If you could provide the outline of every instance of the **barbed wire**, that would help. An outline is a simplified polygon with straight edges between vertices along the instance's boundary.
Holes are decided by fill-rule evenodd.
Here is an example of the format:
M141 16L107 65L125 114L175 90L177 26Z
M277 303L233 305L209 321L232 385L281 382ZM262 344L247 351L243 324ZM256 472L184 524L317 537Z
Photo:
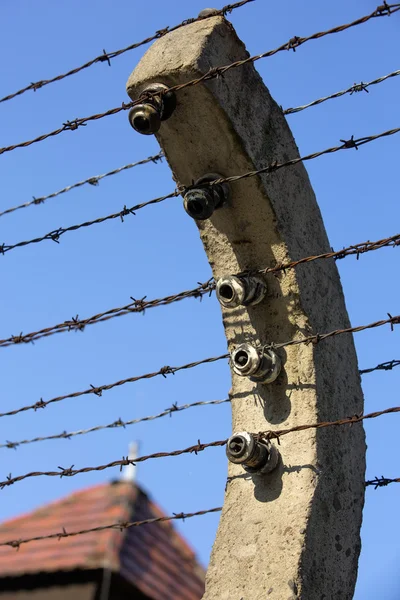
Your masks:
M50 534L36 536L28 538L22 538L10 540L4 542L0 542L0 546L8 546L18 550L21 545L28 543L50 539L56 539L60 540L64 538L77 536L107 530L118 530L122 532L126 529L133 527L142 526L149 524L174 520L183 520L198 516L202 516L222 511L222 507L215 507L215 508L189 513L173 513L173 515L152 518L139 521L120 521L100 526L84 529L69 532L63 527L62 531ZM380 487L384 487L392 483L400 483L400 478L394 479L390 479L382 476L365 482L365 487L374 486L375 491Z
M277 265L257 270L249 270L242 273L245 274L250 273L259 274L264 274L282 272L296 267L300 265L312 262L317 260L334 258L336 260L340 260L350 256L355 255L358 261L362 254L380 249L386 247L396 247L400 245L400 233L393 236L372 242L370 241L364 242L350 246L338 251L333 250L329 252L317 255L307 257L285 263L278 263Z
M260 169L233 176L217 179L204 185L212 186L223 183L232 183L261 174L272 173L282 168L293 166L301 162L312 160L324 155L335 153L342 150L355 149L381 138L390 136L400 132L400 128L396 128L374 135L361 137L355 140L353 135L349 140L340 140L343 144L301 157L299 157L280 163L276 161ZM48 240L58 243L61 236L68 232L74 231L111 220L118 218L123 222L125 216L134 215L136 211L147 206L165 201L167 199L183 194L193 186L185 186L179 185L174 191L164 196L156 198L128 208L125 205L121 211L89 221L65 228L61 227L42 236L28 240L21 241L11 245L0 244L0 254L4 254L18 247L23 247L32 244Z
M38 197L33 197L33 200L7 209L0 212L0 216L14 212L20 209L42 204L47 200L53 198L70 191L85 184L96 186L101 179L118 174L128 169L151 162L156 163L164 157L163 151L158 154L136 162L125 165L99 176L93 176L84 180L68 186L58 191L46 196ZM351 95L357 92L364 91L368 93L368 87L380 83L396 76L400 75L400 70L398 70L372 81L366 83L362 82L358 84L356 83L349 88L340 92L324 97L302 106L283 110L283 114L293 114L322 103L330 99L337 98L349 93Z
M121 427L125 427L143 422L152 421L167 416L171 417L173 413L178 412L192 408L203 406L218 405L232 402L228 399L207 401L201 401L180 405L174 403L163 411L155 415L147 416L126 421L119 418L108 424L95 426L70 432L64 431L60 433L46 436L39 436L34 438L17 441L12 441L6 440L6 443L0 444L0 448L6 448L16 450L19 446L34 443L59 439L65 439L69 440L73 437L80 435L84 435L95 432L108 429L113 429ZM369 369L359 370L360 375L379 370L389 371L395 366L400 366L400 361L393 360Z
M93 394L101 396L103 392L122 385L140 380L153 378L162 375L165 379L167 375L174 374L179 371L196 367L203 364L206 364L229 358L230 355L228 353L215 357L211 357L177 367L164 366L158 371L124 379L113 383L95 387L91 384L89 389L56 397L46 401L42 399L36 403L18 408L11 411L0 413L0 417L12 416L30 410L36 410L44 408L50 404L62 401L66 399L79 397L84 395ZM365 325L335 330L324 334L319 333L302 338L296 339L281 343L273 343L262 346L262 348L269 348L278 349L294 345L303 344L317 344L326 339L339 335L347 333L355 333L389 324L393 332L395 325L400 324L400 315L393 316L388 313L388 319L378 321Z
M325 31L318 32L306 37L301 37L295 36L288 41L273 50L225 65L218 67L212 68L206 73L200 77L165 89L162 94L172 91L176 92L181 90L222 76L231 69L243 66L274 55L281 51L294 50L307 42L313 40L329 35L338 33L367 22L374 18L385 16L389 16L400 10L400 4L385 4L378 6L376 10L350 23L338 26ZM160 95L160 92L146 92L136 99L128 103L123 102L120 106L110 109L102 113L98 113L90 116L66 121L61 127L32 139L15 144L6 147L0 148L0 154L20 148L29 146L60 134L65 131L74 131L82 126L86 126L88 122L95 121L121 112L129 109L145 100Z
M4 210L5 211L0 212L0 217L30 206L37 206L43 204L46 200L54 198L60 195L87 184L97 187L100 180L120 173L131 168L149 163L155 164L159 161L161 161L164 156L162 151L157 154L133 163L130 163L108 172L101 175L94 176L65 187L46 196L37 197L33 197L33 200L15 206Z
M218 512L222 511L222 507L216 507L210 509L198 511L190 513L172 513L174 515L151 518L139 521L121 521L91 528L84 529L76 531L69 532L68 533L64 527L61 532L28 538L21 538L4 542L0 542L0 546L10 546L18 550L22 544L49 539L56 539L60 540L63 538L70 537L107 530L113 529L122 531L129 528L150 524L174 520L183 520L190 518Z
M375 479L368 481L365 482L366 487L370 486L374 486L375 491L376 489L380 487L384 487L392 483L400 483L400 478L391 479L383 476L379 477L375 477Z
M400 324L400 315L393 316L388 313L389 318L387 319L378 321L365 325L340 329L335 330L324 334L319 333L301 338L292 340L287 342L267 344L262 347L265 348L278 349L294 345L305 344L309 344L311 343L315 345L324 340L339 335L347 333L355 333L389 324L391 328L391 331L394 331L394 326Z
M140 299L131 298L132 302L120 307L113 308L84 319L79 319L79 314L69 320L26 334L20 333L0 340L0 348L23 343L34 343L36 340L56 334L72 331L79 331L83 332L87 325L91 325L133 313L143 313L150 308L166 305L192 297L202 299L204 295L211 295L215 288L215 282L212 278L203 283L199 283L196 288L158 299L146 300L147 295ZM375 241L368 241L349 246L338 251L333 251L323 254L310 256L286 263L279 263L274 266L246 273L264 274L282 272L294 268L299 265L322 259L335 258L336 260L343 259L348 256L355 255L359 259L360 255L386 247L400 247L400 233L390 237Z
M3 254L18 247L23 247L32 244L39 243L46 240L50 240L59 244L60 237L66 233L102 223L119 218L120 218L123 223L126 216L135 215L136 211L144 208L164 201L170 198L176 197L180 195L179 191L175 190L167 195L155 198L145 202L136 205L129 208L125 205L121 211L102 217L65 228L61 227L48 233L43 236L20 242L9 246L0 243L0 254Z
M398 366L400 366L400 360L393 359L393 360L378 364L378 365L372 368L360 370L359 372L361 376L362 375L381 370L388 371Z
M220 9L215 9L212 15L210 15L187 19L176 25L171 27L168 26L155 32L152 36L146 38L139 42L130 45L124 48L108 53L104 50L102 54L92 59L80 66L70 70L68 72L58 75L53 78L32 83L21 89L0 99L0 103L10 100L26 92L31 90L35 91L49 84L60 81L65 78L76 74L88 68L97 63L107 62L111 67L111 60L127 52L156 40L164 36L168 33L172 32L188 25L217 15L224 16L236 9L254 1L255 0L242 0L236 3L227 5Z
M184 454L197 454L209 448L225 446L228 440L227 438L202 444L199 439L197 444L181 449L165 452L159 452L138 457L134 459L129 459L129 457L123 457L108 463L92 467L85 467L78 469L74 469L74 464L67 468L59 466L57 471L36 471L13 477L11 473L6 477L6 480L0 481L0 490L11 485L29 478L38 477L71 477L84 473L102 471L110 468L119 467L121 471L124 466L132 465L149 460L161 458L180 456ZM364 415L355 415L341 419L294 426L286 429L270 430L259 432L253 434L259 439L276 440L279 445L281 436L312 429L319 429L334 426L359 423L367 419L376 418L380 416L400 412L400 406L396 406Z
M96 386L90 385L89 389L56 397L46 401L41 398L38 402L11 411L0 413L0 417L12 416L30 410L36 411L45 408L50 404L59 402L67 399L80 397L85 395L94 394L101 397L103 392L129 383L133 383L140 380L149 379L159 376L166 378L169 375L184 370L194 368L200 365L211 363L228 358L230 354L223 354L223 355L204 359L194 362L182 365L177 367L165 366L154 372L128 378L100 386Z
M150 300L146 300L146 296L140 299L131 298L132 302L120 307L112 308L108 310L97 314L85 319L79 319L79 314L71 319L58 324L25 334L13 335L5 339L0 339L0 347L9 347L7 346L23 343L34 343L36 340L56 334L72 331L79 331L83 332L86 326L102 322L118 317L134 313L140 313L144 314L146 310L159 306L164 306L189 298L198 298L202 299L204 295L211 295L215 288L215 284L212 278L205 283L201 283L195 288L161 298Z
M338 98L344 95L348 94L352 95L356 93L364 91L369 94L369 92L367 88L385 81L390 78L400 75L400 70L397 70L386 75L366 83L362 82L358 83L355 83L350 87L345 90L337 92L327 96L320 98L309 103L298 107L285 109L283 112L286 115L290 114L294 114L325 102L328 100Z
M39 442L58 439L70 439L75 436L84 435L94 432L109 429L122 428L143 422L152 421L167 416L171 416L176 412L180 412L191 408L203 406L218 405L230 402L230 399L224 399L222 400L201 401L180 405L174 403L168 408L158 414L125 421L120 418L109 424L96 426L89 428L69 432L65 431L59 434L39 437L13 442L7 440L5 444L0 444L0 448L17 449L19 446Z

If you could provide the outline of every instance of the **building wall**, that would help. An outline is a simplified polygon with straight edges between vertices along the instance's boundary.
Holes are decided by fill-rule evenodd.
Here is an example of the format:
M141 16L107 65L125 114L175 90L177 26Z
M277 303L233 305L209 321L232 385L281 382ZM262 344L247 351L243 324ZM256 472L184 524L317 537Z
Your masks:
M16 590L0 591L0 600L93 600L96 588L96 584L92 582L87 583L83 583L59 586L55 585L50 587L39 587L34 589Z

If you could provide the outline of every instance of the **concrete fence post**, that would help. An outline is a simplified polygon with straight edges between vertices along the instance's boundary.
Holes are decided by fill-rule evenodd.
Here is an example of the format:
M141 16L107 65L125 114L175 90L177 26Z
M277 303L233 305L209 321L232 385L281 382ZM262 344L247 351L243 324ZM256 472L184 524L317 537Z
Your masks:
M283 437L278 448L281 457L277 466L271 473L250 475L238 464L229 464L229 474L223 511L207 574L205 600L343 600L353 598L360 544L360 530L364 497L365 445L363 427L359 424L354 426L309 430ZM282 111L272 98L252 63L228 71L225 75L176 92L177 105L171 117L162 121L157 136L176 180L185 187L209 173L228 177L298 157L298 150ZM252 269L257 269L331 250L323 222L306 170L302 163L271 173L231 183L231 197L207 219L196 221L215 279ZM232 371L232 419L234 432L253 432L345 417L363 411L363 398L352 335L342 335L317 344L290 346L278 352L283 370L273 383L257 383ZM298 267L281 274L266 276L267 293L259 304L221 308L230 353L243 343L256 345L279 342L349 326L340 280L333 258ZM172 32L153 44L130 76L126 89L134 100L149 86L159 83L172 87L203 75L211 69L249 56L230 23L222 17L212 17ZM139 115L136 126L148 126L147 116Z

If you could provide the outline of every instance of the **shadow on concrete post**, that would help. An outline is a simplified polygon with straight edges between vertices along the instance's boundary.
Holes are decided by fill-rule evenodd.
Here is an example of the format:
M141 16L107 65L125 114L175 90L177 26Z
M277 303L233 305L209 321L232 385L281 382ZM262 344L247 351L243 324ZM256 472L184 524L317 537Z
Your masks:
M352 599L354 590L360 546L360 530L364 497L365 445L362 423L349 427L309 430L283 437L279 447L281 458L278 467L271 474L248 476L239 465L229 464L229 476L224 505L207 575L204 600L315 600ZM160 124L157 136L177 182L186 186L210 172L227 177L298 157L297 147L283 114L251 63L228 71L224 76L178 91L176 111ZM196 221L215 278L329 251L330 247L316 199L302 163L271 173L231 183L231 201L215 211L209 219ZM277 425L287 427L320 420L333 420L363 411L363 398L352 335L335 337L315 345L296 345L279 352L284 368L275 383L257 384L232 372L232 411L233 431L263 431ZM325 260L267 277L268 293L259 305L221 310L230 353L242 342L266 344L349 326L339 275L334 260ZM160 39L151 46L129 78L126 89L133 100L148 86L158 82L170 87L201 76L210 69L249 56L230 23L220 16L191 24Z

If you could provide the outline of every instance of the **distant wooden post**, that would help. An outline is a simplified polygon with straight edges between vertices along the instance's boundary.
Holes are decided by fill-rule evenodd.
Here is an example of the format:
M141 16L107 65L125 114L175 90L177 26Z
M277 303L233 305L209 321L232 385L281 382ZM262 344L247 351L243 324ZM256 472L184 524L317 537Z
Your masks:
M360 546L360 529L364 496L365 444L362 425L311 430L283 437L279 447L281 462L271 474L250 476L240 466L230 464L225 503L207 575L205 600L347 600L353 597ZM177 108L170 118L162 122L157 136L177 181L186 186L209 172L230 176L297 157L299 152L285 119L252 64L232 69L223 76L177 92ZM230 204L217 209L209 219L196 222L215 278L331 250L315 197L303 163L271 173L232 183ZM352 337L346 334L314 345L291 346L279 352L284 367L276 382L259 385L232 372L232 411L233 431L258 431L334 419L362 412L363 399ZM230 352L243 342L255 344L284 341L349 325L339 276L333 259L300 266L280 275L267 277L268 294L258 305L221 310ZM249 56L232 27L223 17L215 17L181 28L154 43L130 76L127 87L130 98L137 98L148 84L177 85L202 75L211 69Z

